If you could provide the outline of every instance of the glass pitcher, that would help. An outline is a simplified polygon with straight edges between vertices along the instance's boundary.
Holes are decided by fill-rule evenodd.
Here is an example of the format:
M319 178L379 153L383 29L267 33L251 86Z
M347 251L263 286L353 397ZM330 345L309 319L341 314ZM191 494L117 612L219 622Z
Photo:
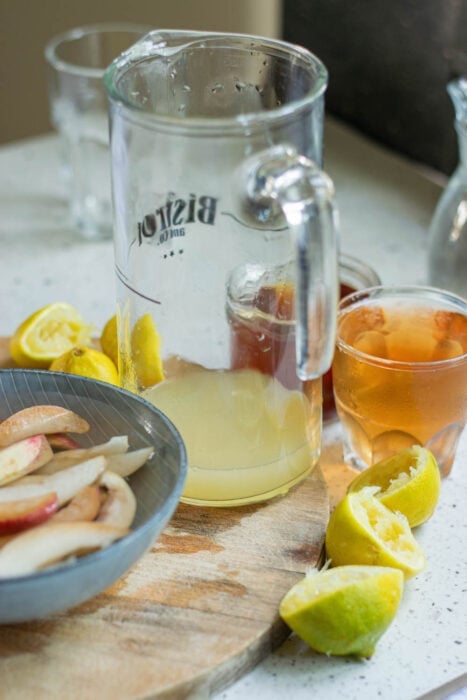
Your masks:
M458 137L460 161L438 203L430 226L429 237L429 280L434 286L448 289L467 298L467 77L454 80L449 83L447 89L455 107L455 126Z
M322 63L305 49L279 41L240 35L163 30L150 33L117 59L104 75L110 108L120 375L124 388L138 392L165 412L180 430L188 449L189 471L182 500L197 505L228 506L261 501L283 493L306 477L317 463L320 451L322 402L321 377L331 364L334 346L338 290L336 214L332 182L321 170L323 117L327 72Z

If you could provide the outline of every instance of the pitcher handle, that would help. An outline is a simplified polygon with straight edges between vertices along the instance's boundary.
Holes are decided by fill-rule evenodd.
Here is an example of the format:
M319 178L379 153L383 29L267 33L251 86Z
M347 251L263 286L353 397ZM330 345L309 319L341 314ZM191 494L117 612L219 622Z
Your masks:
M288 224L295 248L296 282L295 306L296 326L296 356L297 376L304 381L322 376L330 367L334 351L339 290L338 277L338 217L332 181L313 161L297 153L293 147L281 145L252 156L245 165L243 173L246 178L246 194L251 203L266 210L270 210L272 201L278 203Z

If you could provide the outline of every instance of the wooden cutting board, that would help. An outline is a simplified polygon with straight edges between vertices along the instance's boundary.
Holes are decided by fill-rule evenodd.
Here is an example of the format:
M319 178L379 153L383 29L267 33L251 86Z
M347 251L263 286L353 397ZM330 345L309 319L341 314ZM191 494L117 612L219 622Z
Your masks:
M290 631L277 615L280 600L290 587L303 576L306 568L319 563L329 511L328 493L321 471L318 467L304 482L286 495L264 504L225 509L193 507L181 504L157 543L125 576L97 597L69 611L35 623L0 626L0 697L4 700L59 700L129 700L135 698L169 698L206 697L226 686L251 669L287 637ZM5 343L0 343L0 367L9 362Z

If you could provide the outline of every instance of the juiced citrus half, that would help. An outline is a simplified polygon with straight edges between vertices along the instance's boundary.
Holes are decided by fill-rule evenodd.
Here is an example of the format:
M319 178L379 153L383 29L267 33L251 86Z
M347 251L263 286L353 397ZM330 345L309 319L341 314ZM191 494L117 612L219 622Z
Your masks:
M110 383L115 385L119 385L119 379L117 370L114 364L110 358L102 352L92 348L79 346L72 349L53 361L49 369L53 371L64 372L75 374Z
M85 344L90 342L91 326L86 324L80 313L70 304L63 302L55 302L40 309L23 321L16 330L10 342L10 354L19 367L44 369L48 367L52 361L76 345Z
M281 616L291 629L316 651L330 655L346 655L350 654L367 657L372 655L377 642L395 617L402 596L404 576L399 569L374 566L343 566L319 572L313 569L287 593L281 602L279 610Z
M328 525L325 539L327 556L331 561L332 566L347 565L369 565L393 567L402 570L407 579L420 572L425 567L425 557L423 551L415 539L405 515L391 511L374 495L375 488L367 487L357 491L348 493L331 514Z
M401 513L406 516L410 526L414 527L424 522L433 514L439 497L441 480L438 466L435 457L428 449L418 446L413 446L379 462L364 471L352 481L349 487L349 492L355 492L365 487L372 486L378 489L375 493L376 498L392 511Z

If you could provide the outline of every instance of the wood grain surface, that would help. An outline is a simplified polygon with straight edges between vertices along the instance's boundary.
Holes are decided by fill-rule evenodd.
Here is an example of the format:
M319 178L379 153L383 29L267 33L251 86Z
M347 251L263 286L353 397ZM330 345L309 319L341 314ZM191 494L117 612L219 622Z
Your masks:
M303 576L306 568L319 562L329 513L328 489L319 467L304 482L286 495L264 504L234 508L201 508L181 504L159 540L125 576L97 597L65 613L34 623L0 626L0 697L4 700L56 700L128 700L136 698L172 698L207 697L250 670L288 636L289 630L277 615L280 600L290 587ZM5 344L0 343L0 366L8 364L8 354Z

